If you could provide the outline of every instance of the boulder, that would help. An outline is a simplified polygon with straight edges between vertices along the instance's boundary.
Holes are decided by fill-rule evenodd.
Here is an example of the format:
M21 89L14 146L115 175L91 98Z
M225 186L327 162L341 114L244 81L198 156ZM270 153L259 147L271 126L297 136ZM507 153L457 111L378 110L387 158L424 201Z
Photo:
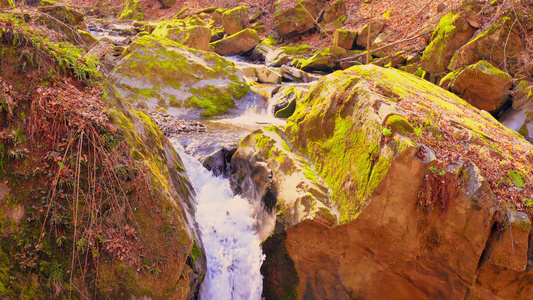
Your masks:
M337 67L336 60L340 58L345 57L347 53L345 49L338 47L333 47L326 48L307 59L302 59L298 61L296 67L304 71L318 71L331 72Z
M225 56L242 55L250 51L256 47L260 43L259 37L256 31L252 29L247 28L235 34L225 38L217 41L210 44L215 52L220 55Z
M248 12L248 8L245 6L239 6L233 9L227 10L222 14L222 24L224 32L228 35L232 35L245 29L246 27L246 23Z
M50 0L42 0L39 5L38 11L48 14L54 18L66 24L75 26L79 26L84 20L84 14L81 12L73 9L69 7L65 6L58 2Z
M13 0L0 0L0 8L15 7Z
M204 51L209 50L209 45L212 38L211 31L210 29L204 26L192 25L184 27L179 25L172 25L173 21L168 23L162 23L154 30L152 34L158 36L166 38L182 44L188 47Z
M370 36L370 44L372 44L374 40L384 28L384 24L382 22L374 21L371 23ZM368 28L368 24L361 29L361 30L358 35L357 40L356 42L357 46L365 48L367 47L368 32L369 32Z
M475 64L470 66L459 72L458 72L451 85L451 90L474 106L492 113L496 112L500 109L507 99L509 90L512 84L512 79L510 75L496 68L487 61L482 60Z
M343 29L337 29L334 34L333 42L333 46L344 48L344 49L349 50L353 49L356 43L357 38L358 34L357 32Z
M302 82L306 83L311 81L311 79L307 73L299 69L285 65L282 65L280 69L280 73L283 78L288 81L295 82Z
M388 33L380 33L374 40L372 43L371 47L371 51L376 51L371 54L371 55L375 57L382 58L386 57L391 49L393 49L393 46L384 47L388 44L390 44L389 39L392 36ZM379 49L381 50L376 50Z
M243 71L244 76L251 80L263 83L277 84L281 83L282 77L276 70L270 68L263 65L259 65L242 62L237 62L237 66Z
M432 35L430 44L426 48L421 59L421 68L430 74L434 78L432 81L437 80L445 75L449 64L456 50L467 43L473 35L475 30L466 20L461 14L454 14L451 12L442 17Z
M512 22L507 19L503 23L494 25L460 48L456 52L453 56L448 68L452 70L460 69L475 63L480 60L485 60L490 62L499 68L511 74L515 74L521 67L520 62L520 55L523 53L524 47L519 36L514 30L510 30Z
M124 9L119 18L121 20L133 20L142 21L144 18L144 11L137 0L127 0Z
M176 0L159 0L161 3L164 9L165 8L171 8L176 2Z
M77 30L77 32L80 37L86 45L87 47L91 47L94 43L98 41L98 39L96 38L90 33L86 31L81 30Z
M533 272L527 268L529 237L531 223L523 212L517 212L522 203L509 200L509 195L525 196L531 193L530 178L523 173L532 163L526 156L533 150L533 146L503 127L489 114L473 107L458 97L422 79L398 70L365 65L324 76L297 105L284 130L275 128L255 132L241 142L236 153L241 153L240 158L252 158L272 172L271 183L278 192L274 230L263 243L266 259L262 269L265 290L275 299L427 299L428 295L438 295L444 299L465 299L474 290L484 295L483 299L529 299L531 290L529 285ZM262 199L264 180L243 176L245 170L254 170L242 164L243 170L236 170L236 181L249 184L247 190L256 190L255 199ZM302 174L314 183L303 182L292 174ZM512 209L504 208L501 203L509 203ZM297 152L301 159L291 158ZM259 226L260 233L268 228ZM298 196L307 192L307 198Z
M120 93L135 103L145 102L150 109L166 108L170 114L175 116L210 117L224 113L234 106L234 101L239 99L250 90L248 85L244 82L242 72L238 70L235 64L212 52L191 49L173 41L150 35L137 38L124 53L125 57L119 62L111 74ZM155 76L144 76L151 73Z
M346 5L344 0L335 0L326 10L323 15L323 21L327 24L335 21L342 17L346 17Z
M299 0L287 6L277 6L274 18L276 24L276 28L282 38L289 38L306 32L316 27L314 20L318 17L319 13L324 6L324 1L316 0Z
M298 101L305 97L311 85L300 85L292 85L284 86L274 95L270 101L273 105L273 112L276 117L281 118L289 118L294 112Z
M280 67L290 62L291 58L284 50L285 49L274 49L276 50L271 50L267 52L265 59L265 64L270 67Z

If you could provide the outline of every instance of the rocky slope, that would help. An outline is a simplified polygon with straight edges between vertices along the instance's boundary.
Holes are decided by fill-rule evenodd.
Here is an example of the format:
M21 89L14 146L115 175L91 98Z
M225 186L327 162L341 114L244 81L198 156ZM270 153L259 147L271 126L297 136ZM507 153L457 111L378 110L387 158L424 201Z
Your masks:
M41 299L74 297L79 298L111 298L138 297L187 299L192 298L205 271L200 241L195 237L194 206L181 162L174 149L155 124L145 113L130 106L103 78L96 69L98 62L84 56L85 50L60 41L61 35L14 15L4 14L0 18L0 64L0 207L3 217L0 223L3 234L0 240L0 295L7 298Z

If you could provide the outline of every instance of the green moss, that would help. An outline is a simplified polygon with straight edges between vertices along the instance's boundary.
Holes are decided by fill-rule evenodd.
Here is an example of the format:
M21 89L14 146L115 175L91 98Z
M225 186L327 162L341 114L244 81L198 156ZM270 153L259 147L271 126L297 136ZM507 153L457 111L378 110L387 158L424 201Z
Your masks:
M412 125L403 117L396 115L392 115L387 118L387 119L385 123L385 126L389 128L394 132L401 133L399 134L406 135L410 135L414 133L414 129Z
M347 16L344 15L344 16L339 17L338 19L333 22L332 21L332 26L338 26L342 25L345 21L347 17Z
M508 175L510 179L510 183L515 184L513 185L519 188L524 188L525 186L524 180L523 180L522 176L519 171L513 170L509 170L508 173Z
M136 20L140 21L144 19L144 11L140 5L139 4L137 0L128 0L122 13L119 18L121 20L127 19Z

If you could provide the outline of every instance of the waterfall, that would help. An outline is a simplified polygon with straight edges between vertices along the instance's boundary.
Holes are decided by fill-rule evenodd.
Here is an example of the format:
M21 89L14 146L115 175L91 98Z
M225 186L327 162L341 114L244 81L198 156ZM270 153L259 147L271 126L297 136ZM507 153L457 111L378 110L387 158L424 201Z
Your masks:
M200 300L221 299L261 299L262 285L261 265L265 257L262 251L257 233L257 227L254 210L247 200L239 196L234 196L227 179L214 176L208 171L192 156L180 151L188 175L196 192L197 209L195 217L199 227L207 261L207 273L200 289Z

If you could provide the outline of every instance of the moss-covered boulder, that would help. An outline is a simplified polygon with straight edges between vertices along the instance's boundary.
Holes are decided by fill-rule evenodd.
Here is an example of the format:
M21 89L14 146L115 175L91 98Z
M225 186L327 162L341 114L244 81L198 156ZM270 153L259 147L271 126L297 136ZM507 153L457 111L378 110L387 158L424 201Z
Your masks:
M452 11L441 18L431 37L431 41L424 51L421 61L421 68L430 74L435 79L441 78L446 74L448 66L456 50L467 43L473 35L475 30L466 20L461 13L455 14Z
M284 86L271 98L270 102L274 103L273 106L273 112L276 117L281 118L289 118L294 112L298 101L300 101L307 93L311 85L303 85L299 84L297 85L290 85Z
M222 15L222 25L224 32L228 35L232 35L236 33L245 29L246 28L246 24L248 12L248 8L245 6L239 6L229 10L224 11Z
M13 0L0 0L0 7L2 8L13 7L15 6Z
M368 46L368 37L369 33L368 24L367 24L360 30L356 42L357 46L365 48ZM374 21L371 23L370 30L370 42L371 46L373 42L375 38L380 34L384 27L383 23L378 21Z
M482 60L470 66L459 72L454 77L451 86L452 91L467 101L472 105L478 108L491 112L497 112L502 106L508 98L508 93L512 83L512 79L510 75L496 68L489 62Z
M258 34L255 30L247 28L232 35L223 39L217 41L210 44L215 52L220 55L225 56L242 55L254 49L260 42Z
M66 24L75 26L78 25L84 21L84 15L82 12L75 10L60 3L56 1L48 0L42 0L39 5L38 10L47 14L48 14L62 22Z
M166 38L192 48L205 51L209 49L209 44L212 37L212 33L210 29L204 26L198 25L190 25L185 21L180 20L176 21L161 22L152 33L155 36Z
M128 0L125 5L124 9L119 18L121 20L133 20L142 21L144 18L144 11L137 0Z
M282 181L285 191L308 191L309 202L302 198L291 204L294 195L278 197L275 229L264 245L277 240L276 247L268 247L264 271L265 286L270 286L276 298L361 299L423 299L430 295L440 295L444 298L462 298L474 291L485 296L502 295L516 299L527 299L532 289L523 289L533 277L533 271L524 271L528 258L529 233L533 227L523 210L532 206L529 168L532 146L519 136L498 123L490 114L475 108L455 95L413 75L397 70L364 65L333 73L322 78L296 106L295 113L288 119L286 128L254 133L253 137L243 140L239 148L256 148L255 162L272 170L272 183ZM325 199L320 197L321 187L289 180L294 173L307 175L329 189ZM309 167L291 163L284 151L305 157ZM338 223L324 222L334 216Z
M324 6L324 2L317 0L298 0L293 3L276 6L276 11L274 17L276 24L276 29L283 38L289 38L306 32L316 27L315 21L319 13Z
M127 55L118 63L111 76L116 80L116 85L122 95L135 103L146 102L150 109L166 108L172 115L185 115L196 116L201 115L207 117L218 115L226 112L235 105L235 100L239 99L250 90L243 80L243 76L233 63L212 52L191 49L170 40L153 36L144 36L135 40L126 51Z
M346 18L346 5L344 0L335 0L325 11L323 15L323 20L326 24L329 23L337 21L340 18Z
M11 22L0 22L0 47L6 51L0 62L0 191L0 227L3 233L0 239L0 299L51 299L81 298L88 299L153 298L192 299L205 272L205 260L192 217L194 213L194 203L181 161L173 147L150 118L142 111L135 109L110 86L97 71L97 63L91 57L81 60L84 50L67 43L54 43L55 33L27 27L25 23L0 13L0 19Z
M324 49L309 58L305 59L300 59L297 64L296 67L305 71L319 71L330 72L336 69L336 60L340 58L344 57L348 54L345 49L338 47L333 46Z
M516 27L513 27L514 22L505 17L502 23L494 25L480 34L475 38L457 50L452 59L449 66L450 71L460 69L475 63L480 60L485 60L490 62L499 68L511 74L516 72L522 67L519 56L523 53L524 47L519 36L516 31Z
M92 45L98 41L98 39L96 38L90 33L86 31L81 30L77 30L77 32L83 42L87 47L91 47Z
M349 50L353 49L356 43L355 43L357 39L358 34L356 31L352 31L344 29L337 29L334 34L333 42L333 46L344 48L344 49Z

